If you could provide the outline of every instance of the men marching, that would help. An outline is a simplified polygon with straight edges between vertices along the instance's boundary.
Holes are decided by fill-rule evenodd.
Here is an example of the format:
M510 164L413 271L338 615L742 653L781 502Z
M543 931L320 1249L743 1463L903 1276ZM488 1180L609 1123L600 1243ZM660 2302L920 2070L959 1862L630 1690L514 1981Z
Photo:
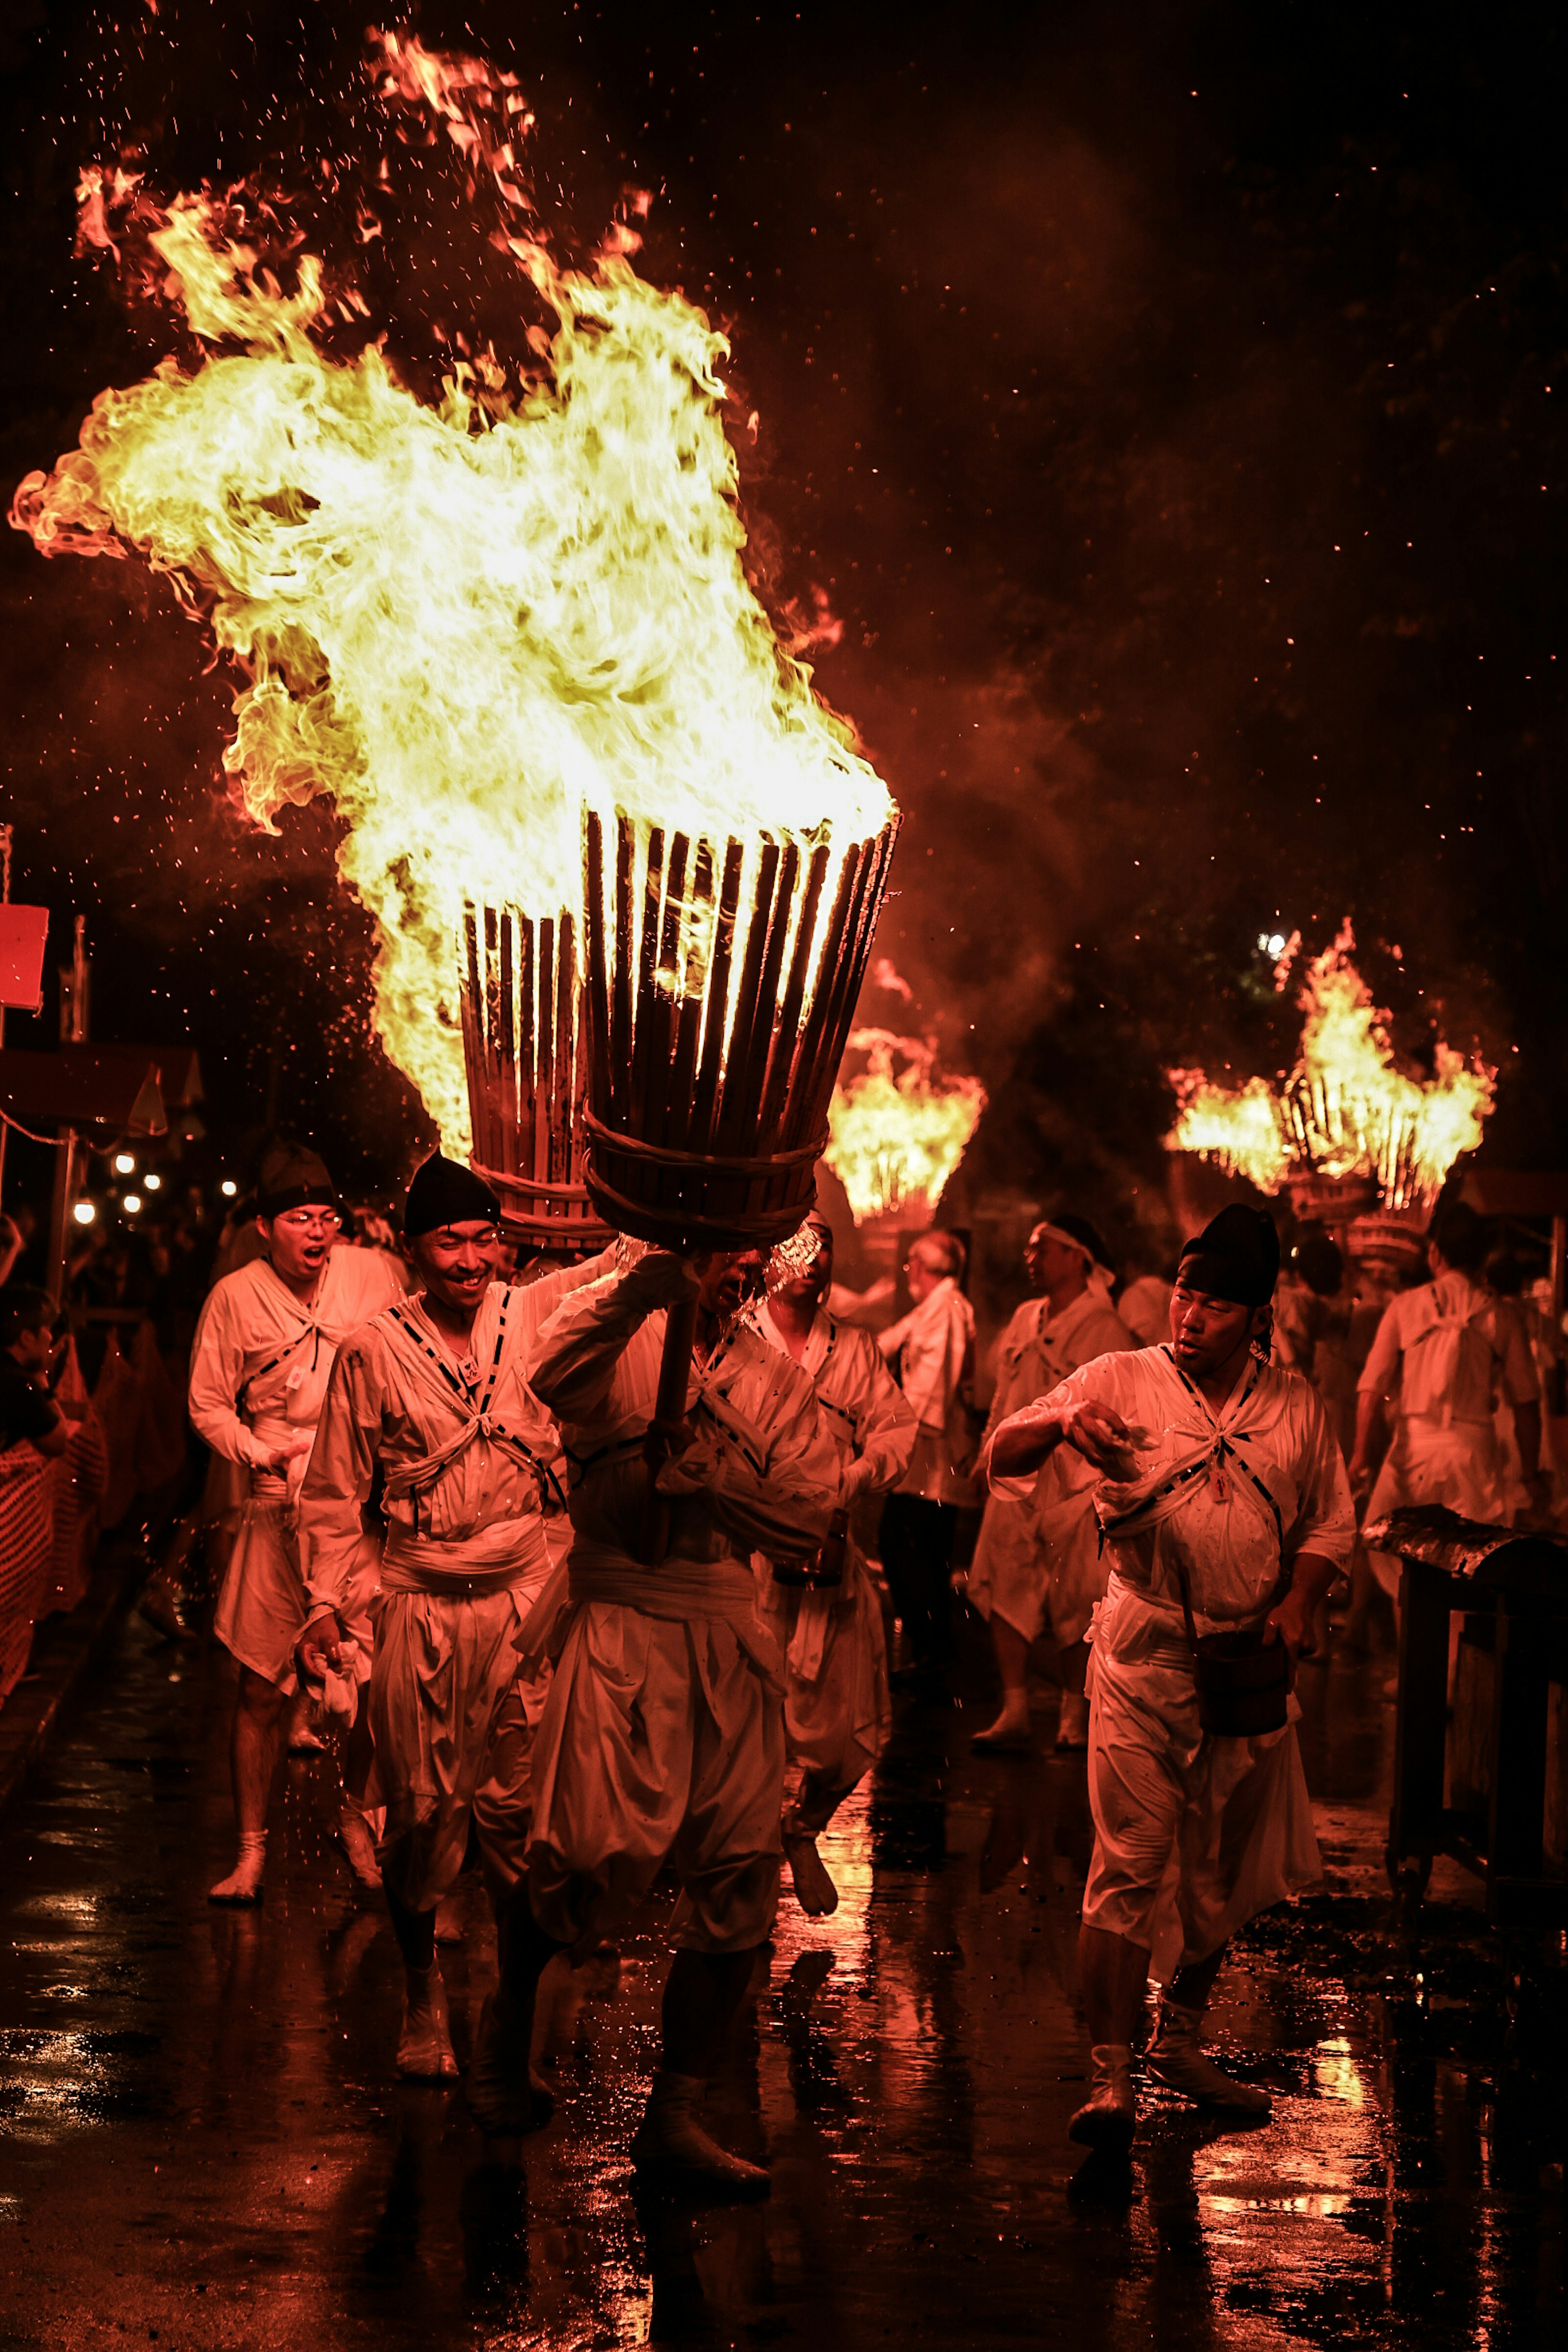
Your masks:
M380 1579L368 1706L385 1826L379 1850L383 1881L406 1975L398 2072L416 2079L450 2079L458 2074L435 1943L437 1908L461 1874L471 1826L477 1839L504 1953L528 1837L529 1694L521 1686L518 1630L551 1571L541 1501L556 1435L526 1386L525 1359L537 1330L569 1290L605 1271L607 1256L516 1288L493 1279L500 1204L478 1176L436 1152L416 1171L406 1198L403 1242L416 1292L358 1329L339 1355L301 1496L301 1534L312 1616L300 1641L301 1665L316 1677L339 1663L357 1590ZM482 2108L494 2035L487 2021L474 2054L471 2090ZM373 1493L385 1519L385 1543L366 1523Z
M879 1544L895 1612L903 1628L908 1659L894 1680L915 1684L931 1695L940 1694L951 1651L951 1571L960 1509L969 1501L974 1445L969 1413L973 1368L974 1318L960 1283L967 1262L964 1245L955 1234L939 1230L921 1234L911 1245L904 1271L913 1303L911 1312L879 1334L877 1344L896 1372L919 1426L912 1457L883 1506Z
M1244 1736L1206 1729L1200 1715L1197 1644L1211 1634L1257 1635L1258 1650L1282 1644L1290 1660L1310 1645L1313 1609L1350 1557L1355 1528L1345 1470L1321 1401L1304 1379L1268 1366L1269 1305L1279 1270L1279 1237L1261 1212L1230 1206L1184 1250L1171 1307L1171 1345L1102 1356L1003 1422L990 1438L986 1465L993 1493L1022 1497L1067 1447L1098 1474L1094 1501L1113 1565L1091 1632L1089 1789L1096 1838L1079 1931L1080 1984L1093 2047L1091 2095L1071 2120L1071 2137L1092 2147L1124 2151L1136 2127L1131 2044L1160 1929L1161 1895L1173 1858L1180 1963L1165 1983L1147 2070L1158 2083L1223 2113L1266 2116L1268 2095L1234 2081L1201 2054L1202 2017L1230 1937L1246 1920L1318 1875L1318 1855L1291 1710L1281 1678L1277 1727Z
M288 1706L296 1690L294 1648L309 1611L300 1565L298 1523L300 1486L337 1349L342 1339L403 1292L397 1262L383 1252L335 1245L342 1219L328 1170L314 1153L285 1146L268 1152L259 1173L256 1223L265 1253L216 1282L203 1308L193 1343L188 1404L193 1425L215 1454L239 1466L248 1479L241 1522L222 1583L213 1630L239 1664L239 1677L231 1735L231 1767L238 1845L235 1869L210 1890L215 1903L247 1905L261 1900L268 1806ZM356 1797L368 1759L363 1729L352 1744L340 1832L358 1872L374 1877L368 1834ZM368 1587L351 1582L342 1592L344 1631L357 1639L360 1675L369 1671Z
M763 1339L790 1357L811 1379L840 1460L841 1494L828 1540L815 1561L763 1561L758 1599L785 1661L785 1727L788 1760L800 1770L799 1783L782 1822L782 1839L796 1899L810 1916L834 1912L839 1897L816 1843L839 1806L875 1762L888 1736L890 1716L881 1606L849 1520L855 1501L885 1494L907 1470L916 1440L916 1415L889 1374L869 1333L836 1322L822 1305L833 1280L834 1239L826 1217L815 1211L794 1240L772 1255L764 1274L764 1294L749 1318Z
M718 2146L695 2114L775 1915L784 1747L780 1656L757 1612L751 1553L803 1560L821 1546L838 1500L838 1463L808 1375L739 1316L743 1285L728 1255L687 1263L651 1250L634 1265L567 1302L541 1334L529 1371L537 1396L559 1416L573 1473L568 1599L547 1639L556 1666L536 1744L527 1916L505 1942L498 2018L506 2040L495 2093L479 2115L494 2130L524 2129L542 2118L526 2074L534 1988L553 1952L617 1930L669 1862L682 1885L677 1948L663 1996L661 2061L634 2147L638 2162L685 2172L728 2194L765 2194L768 2173ZM654 1419L666 1311L697 1291L697 1335L680 1420L667 1427ZM649 1471L668 1513L668 1532L657 1542Z
M1062 1694L1056 1746L1072 1750L1088 1745L1088 1705L1084 1693L1088 1657L1084 1636L1094 1607L1105 1591L1106 1573L1091 1496L1094 1471L1086 1464L1063 1464L1048 1500L989 1496L968 1580L968 1598L990 1626L1002 1686L1002 1711L972 1742L976 1748L1026 1753L1031 1744L1026 1675L1030 1647L1047 1627L1056 1635ZM984 1443L1011 1413L1054 1387L1068 1373L1104 1353L1131 1349L1138 1344L1111 1305L1105 1246L1089 1220L1066 1212L1035 1225L1026 1247L1026 1267L1037 1296L1018 1307L1004 1333Z

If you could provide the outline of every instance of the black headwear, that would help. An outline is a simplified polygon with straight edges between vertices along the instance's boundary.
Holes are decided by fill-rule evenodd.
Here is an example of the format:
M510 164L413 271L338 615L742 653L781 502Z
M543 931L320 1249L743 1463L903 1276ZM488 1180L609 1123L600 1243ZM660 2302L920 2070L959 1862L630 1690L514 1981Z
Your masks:
M1278 1278L1280 1255L1278 1233L1268 1215L1240 1203L1232 1203L1220 1212L1203 1233L1187 1242L1181 1255L1178 1277L1192 1288L1221 1299L1254 1307L1269 1303Z
M416 1171L407 1191L403 1224L405 1235L413 1238L452 1224L480 1220L499 1223L502 1211L496 1194L471 1170L445 1158L437 1149Z
M273 1146L262 1158L257 1182L257 1213L269 1220L289 1210L313 1203L339 1210L341 1205L329 1172L321 1158L308 1148L285 1143Z

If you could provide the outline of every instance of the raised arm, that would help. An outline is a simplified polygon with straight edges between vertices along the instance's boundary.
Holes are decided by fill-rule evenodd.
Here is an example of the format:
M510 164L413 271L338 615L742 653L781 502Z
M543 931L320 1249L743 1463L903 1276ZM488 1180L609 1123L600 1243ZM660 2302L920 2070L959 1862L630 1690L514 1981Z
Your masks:
M580 1424L603 1418L609 1403L619 1363L631 1339L651 1314L691 1295L694 1280L682 1260L667 1252L651 1250L629 1270L569 1297L539 1332L528 1363L527 1382L542 1404L562 1422Z

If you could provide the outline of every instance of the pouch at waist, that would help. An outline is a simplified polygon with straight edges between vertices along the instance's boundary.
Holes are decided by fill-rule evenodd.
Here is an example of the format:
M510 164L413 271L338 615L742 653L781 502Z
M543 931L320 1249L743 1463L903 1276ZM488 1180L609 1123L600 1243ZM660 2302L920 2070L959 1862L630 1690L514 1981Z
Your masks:
M383 1591L486 1592L502 1589L548 1568L548 1554L542 1518L534 1512L522 1518L498 1520L465 1538L445 1540L416 1536L403 1521L391 1522L383 1556L380 1581Z

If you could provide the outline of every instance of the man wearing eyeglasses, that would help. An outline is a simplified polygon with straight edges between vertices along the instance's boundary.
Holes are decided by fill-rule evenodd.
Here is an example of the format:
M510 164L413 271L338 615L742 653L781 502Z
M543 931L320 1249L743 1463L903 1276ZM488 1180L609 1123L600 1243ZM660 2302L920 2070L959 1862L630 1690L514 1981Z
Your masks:
M216 1904L250 1905L261 1900L270 1794L296 1676L292 1653L308 1613L298 1539L298 1498L337 1349L342 1340L404 1293L398 1262L384 1251L336 1246L342 1219L338 1196L323 1162L310 1150L280 1145L264 1158L258 1184L257 1224L265 1254L217 1281L205 1304L193 1345L188 1402L192 1423L208 1446L248 1473L248 1494L219 1596L214 1630L238 1663L239 1677L231 1738L231 1766L238 1843L236 1868L209 1891ZM358 1874L374 1876L374 1855L360 1804L345 1790L340 1832ZM372 1649L365 1593L355 1605L362 1680L368 1673Z

